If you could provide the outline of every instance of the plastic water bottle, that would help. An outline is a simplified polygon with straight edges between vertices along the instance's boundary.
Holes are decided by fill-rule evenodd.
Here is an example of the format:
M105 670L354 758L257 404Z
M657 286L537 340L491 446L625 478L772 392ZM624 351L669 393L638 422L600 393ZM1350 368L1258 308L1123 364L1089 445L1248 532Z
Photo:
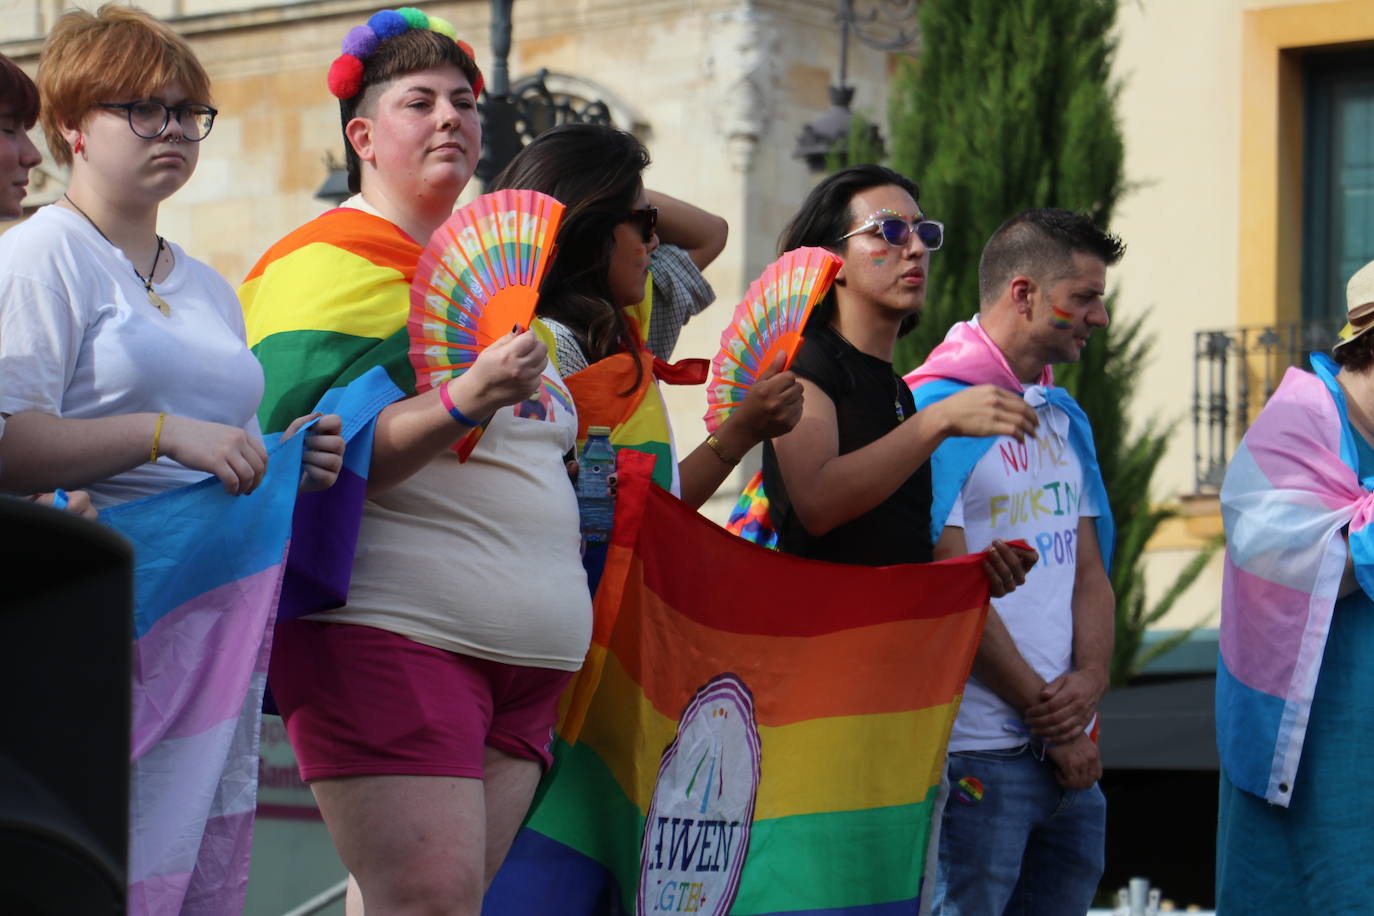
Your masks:
M608 543L613 521L613 499L609 486L609 479L615 468L615 449L609 442L610 428L603 426L590 426L585 444L578 454L578 471L576 491L583 535L588 546Z

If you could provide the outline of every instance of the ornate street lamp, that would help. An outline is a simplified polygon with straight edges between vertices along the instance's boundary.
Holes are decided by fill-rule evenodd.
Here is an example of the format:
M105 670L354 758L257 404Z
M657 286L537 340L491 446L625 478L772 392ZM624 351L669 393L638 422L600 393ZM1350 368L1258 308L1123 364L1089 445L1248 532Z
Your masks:
M802 127L793 157L804 159L813 172L825 171L830 154L838 152L843 155L855 116L850 108L855 88L846 84L849 37L851 33L866 46L882 51L904 51L914 48L919 38L916 0L875 0L864 12L856 11L854 0L839 0L836 18L841 27L840 54L837 85L829 87L831 106L827 111ZM870 143L878 149L882 150L882 138L876 125L865 122L862 129L868 134Z
M572 121L607 124L612 123L608 107L601 101L586 102L579 107L571 98L552 93L546 86L547 70L541 69L535 76L519 81L513 88L510 83L508 64L512 32L511 9L514 0L492 0L491 39L493 58L489 80L479 105L483 120L483 151L475 174L485 184L490 182L520 151L527 142L551 127Z
M475 174L484 184L489 183L531 139L551 127L571 121L607 124L613 123L609 107L600 100L582 102L565 94L552 92L545 83L550 73L543 69L511 86L508 59L511 46L513 0L491 0L491 30L492 62L486 72L487 84L478 105L483 121L483 150ZM345 168L328 154L325 163L327 177L313 196L336 206L349 196Z

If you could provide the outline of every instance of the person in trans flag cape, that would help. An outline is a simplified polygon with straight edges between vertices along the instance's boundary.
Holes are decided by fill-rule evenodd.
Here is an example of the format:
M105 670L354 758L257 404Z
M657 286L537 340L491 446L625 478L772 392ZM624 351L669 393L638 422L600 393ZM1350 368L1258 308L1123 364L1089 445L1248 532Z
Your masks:
M1374 819L1370 818L1360 763L1374 750L1369 724L1374 715L1374 528L1368 524L1374 504L1374 334L1374 266L1371 262L1349 279L1348 320L1330 357L1312 354L1312 374L1291 367L1231 458L1219 498L1227 537L1216 692L1216 731L1222 767L1217 848L1217 904L1219 913L1363 912L1374 893L1374 872L1360 852L1374 847Z
M984 548L995 539L1023 539L1039 552L1021 587L995 599L951 736L933 912L958 916L1002 913L1012 899L1025 903L1027 912L1084 913L1090 904L1104 864L1105 801L1096 783L1102 769L1091 731L1097 703L1107 688L1114 622L1114 599L1109 579L1113 535L1111 515L1086 417L1066 391L1053 386L1051 363L1076 361L1094 329L1106 326L1105 269L1121 257L1121 243L1080 214L1045 208L1025 212L1005 222L987 242L980 263L980 314L956 325L920 368L907 376L919 409L928 409L972 385L989 384L1021 397L1040 417L1034 437L949 438L933 455L932 535L937 560Z

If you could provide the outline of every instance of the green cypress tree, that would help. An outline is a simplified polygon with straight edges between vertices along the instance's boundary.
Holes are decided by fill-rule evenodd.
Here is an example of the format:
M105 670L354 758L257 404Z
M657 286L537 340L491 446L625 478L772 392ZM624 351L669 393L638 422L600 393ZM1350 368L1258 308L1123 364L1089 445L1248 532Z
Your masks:
M1110 76L1116 0L925 0L921 6L921 53L919 59L904 61L893 83L890 118L893 167L919 181L923 211L947 223L947 242L933 262L921 327L902 341L899 359L914 365L936 344L954 321L965 319L977 309L977 264L984 242L1007 217L1031 207L1054 206L1087 212L1099 226L1107 226L1123 189L1123 145L1114 110L1117 89Z
M899 370L918 365L954 322L970 317L978 309L978 260L985 241L1006 218L1031 207L1053 206L1085 212L1106 228L1123 191L1123 143L1115 112L1118 87L1111 76L1117 0L925 0L921 5L921 52L918 60L904 61L892 85L890 128L893 167L920 183L922 210L947 224L946 244L932 262L925 309L916 330L898 343ZM1057 381L1074 393L1091 421L1118 532L1113 581L1117 599L1117 649L1113 662L1113 682L1121 683L1139 667L1141 635L1197 576L1215 545L1185 571L1158 605L1146 607L1142 563L1144 546L1171 510L1150 504L1149 484L1166 446L1168 428L1150 420L1132 431L1128 412L1139 371L1151 348L1139 321L1116 321L1107 331L1094 334L1079 363L1057 368Z

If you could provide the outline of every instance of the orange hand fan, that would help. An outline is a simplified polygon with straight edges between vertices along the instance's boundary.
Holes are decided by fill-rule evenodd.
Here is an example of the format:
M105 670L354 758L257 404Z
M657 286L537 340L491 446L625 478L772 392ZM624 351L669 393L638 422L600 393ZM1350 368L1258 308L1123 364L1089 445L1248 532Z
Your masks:
M773 363L778 353L786 353L785 370L801 344L801 336L812 309L825 295L843 262L837 255L818 247L804 247L790 251L768 266L749 288L743 301L738 304L731 323L722 334L720 351L712 361L712 377L707 392L708 408L704 418L709 431L714 432L735 407L743 401L749 389L763 371Z
M426 391L469 369L482 350L517 327L526 328L534 316L539 286L552 260L554 241L565 207L548 195L528 190L505 190L483 195L454 213L435 231L418 262L411 288L411 309L407 323L410 341L409 358L415 370L417 393ZM465 459L482 434L479 427L453 448Z

